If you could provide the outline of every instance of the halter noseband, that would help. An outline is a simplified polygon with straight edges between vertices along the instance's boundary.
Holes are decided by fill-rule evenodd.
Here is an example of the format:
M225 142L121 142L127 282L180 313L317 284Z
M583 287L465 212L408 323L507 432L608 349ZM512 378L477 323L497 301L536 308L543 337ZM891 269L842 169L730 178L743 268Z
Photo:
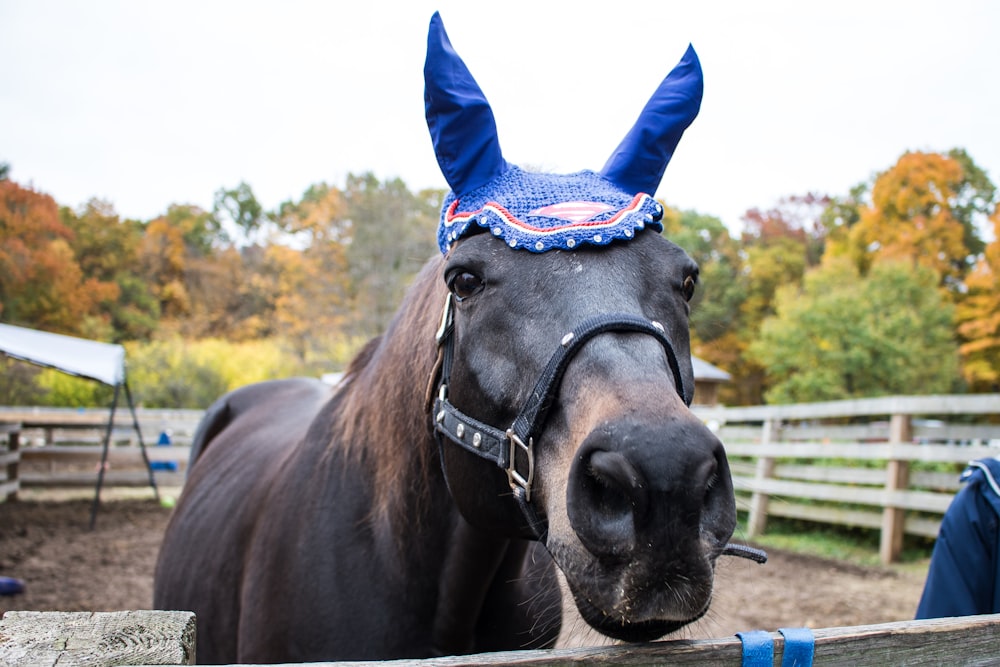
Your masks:
M451 293L445 301L440 326L436 335L440 361L440 378L433 408L435 431L441 450L445 438L480 457L492 462L505 471L515 500L534 537L541 540L546 530L546 520L540 516L532 502L532 487L534 479L534 442L543 430L549 410L554 402L563 376L571 360L588 341L603 333L642 333L654 337L664 348L677 392L688 406L693 396L685 390L681 369L675 352L660 323L626 313L599 315L588 319L564 336L536 383L534 388L509 428L500 429L481 422L463 413L450 403L447 397L454 347L454 324Z

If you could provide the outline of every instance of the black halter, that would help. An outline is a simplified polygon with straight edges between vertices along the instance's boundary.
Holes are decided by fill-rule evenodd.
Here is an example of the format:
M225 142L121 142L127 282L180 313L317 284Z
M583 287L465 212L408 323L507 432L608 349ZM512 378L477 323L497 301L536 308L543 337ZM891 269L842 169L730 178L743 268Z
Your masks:
M686 389L676 354L660 323L630 314L604 314L587 319L563 338L510 427L502 429L483 423L461 412L448 401L447 394L453 357L454 329L451 294L446 300L437 337L440 361L440 378L433 410L436 435L441 448L445 438L466 450L494 463L506 473L515 501L535 538L542 539L547 529L547 522L536 510L532 500L532 487L534 479L534 442L544 428L549 410L554 403L563 375L573 357L589 340L603 333L642 333L654 337L664 348L677 392L689 406L694 392Z

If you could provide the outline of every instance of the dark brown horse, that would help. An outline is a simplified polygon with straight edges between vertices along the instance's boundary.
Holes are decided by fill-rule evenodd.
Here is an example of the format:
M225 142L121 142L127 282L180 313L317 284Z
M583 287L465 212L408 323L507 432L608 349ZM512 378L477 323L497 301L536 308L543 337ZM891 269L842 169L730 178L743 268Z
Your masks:
M166 533L156 569L155 606L196 611L199 661L249 662L400 658L553 645L561 626L561 600L554 567L562 569L583 619L602 632L625 641L654 639L704 615L712 596L715 560L725 549L735 524L734 494L723 446L688 409L693 387L688 334L688 305L699 269L682 250L659 234L659 207L650 197L627 191L620 211L597 195L582 208L611 210L607 215L549 229L524 224L513 200L496 203L521 171L501 164L502 191L477 204L477 190L442 166L462 207L449 206L442 219L442 256L427 263L385 333L362 351L336 389L305 379L270 382L237 390L213 404L196 434L188 480ZM513 249L527 228L540 234L537 242L565 244L542 252ZM473 224L455 233L460 209L476 211ZM501 208L519 228L508 234L503 223L488 217ZM435 16L431 44L451 49ZM627 219L636 207L653 213ZM590 179L613 180L607 169Z

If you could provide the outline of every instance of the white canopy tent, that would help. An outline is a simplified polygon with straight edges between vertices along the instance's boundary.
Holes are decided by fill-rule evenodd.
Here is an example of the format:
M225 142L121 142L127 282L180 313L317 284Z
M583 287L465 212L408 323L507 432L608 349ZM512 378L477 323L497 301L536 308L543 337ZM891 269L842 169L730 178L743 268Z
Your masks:
M91 528L95 523L110 440L121 389L124 388L134 427L137 433L143 458L149 473L149 482L158 500L158 490L147 456L133 401L126 378L125 349L120 345L110 344L4 324L0 324L0 353L34 364L103 383L114 387L114 393L103 444L101 464L99 468L91 517Z
M4 324L0 324L0 353L35 364L56 369L70 374L94 380L113 386L119 385L125 381L125 351L122 346L104 343Z

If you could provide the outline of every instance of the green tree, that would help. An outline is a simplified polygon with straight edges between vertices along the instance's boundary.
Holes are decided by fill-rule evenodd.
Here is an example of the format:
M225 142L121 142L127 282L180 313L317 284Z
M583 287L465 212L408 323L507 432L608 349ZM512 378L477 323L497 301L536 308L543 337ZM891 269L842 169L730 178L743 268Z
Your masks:
M934 270L904 262L880 262L864 277L849 260L830 260L806 274L802 288L790 285L778 290L776 315L764 321L759 338L750 347L747 353L767 370L770 387L765 396L770 403L783 403L840 399L895 394L924 394L953 391L957 375L957 347L954 337L954 309L935 288L939 280Z
M220 231L220 235L232 241L237 241L240 246L251 242L255 234L267 220L263 207L256 198L250 185L242 181L234 188L228 189L222 188L215 192L214 199L213 216L218 223ZM240 238L236 239L231 235L221 232L227 219L232 225L235 233Z
M350 238L346 245L346 257L350 288L348 296L349 307L354 316L347 328L351 335L372 336L382 332L395 312L409 283L426 261L437 251L436 236L440 197L432 193L411 194L400 178L381 183L371 172L358 176L349 174L344 192L347 209L346 215Z
M678 211L665 206L664 235L684 249L700 266L699 284L691 303L691 316L692 352L699 357L724 369L732 375L735 380L722 388L720 398L724 403L733 404L746 402L742 396L742 379L749 373L742 358L743 345L738 335L742 327L741 306L747 297L747 284L742 246L738 240L733 238L721 221L714 217L700 214L694 211Z

